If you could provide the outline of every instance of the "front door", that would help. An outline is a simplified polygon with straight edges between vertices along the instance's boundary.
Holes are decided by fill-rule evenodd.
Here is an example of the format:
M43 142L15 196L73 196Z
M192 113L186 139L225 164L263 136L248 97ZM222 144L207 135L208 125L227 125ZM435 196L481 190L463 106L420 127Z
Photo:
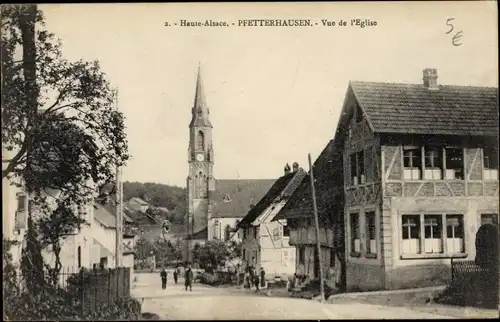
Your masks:
M314 276L315 278L319 278L320 276L320 261L319 254L317 250L317 247L314 247Z

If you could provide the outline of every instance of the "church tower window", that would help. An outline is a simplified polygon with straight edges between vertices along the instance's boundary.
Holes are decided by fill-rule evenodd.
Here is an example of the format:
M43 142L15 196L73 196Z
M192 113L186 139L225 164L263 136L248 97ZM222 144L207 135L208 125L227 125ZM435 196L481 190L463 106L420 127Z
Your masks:
M197 144L196 146L197 150L205 150L205 136L203 132L201 131L199 131L197 139Z

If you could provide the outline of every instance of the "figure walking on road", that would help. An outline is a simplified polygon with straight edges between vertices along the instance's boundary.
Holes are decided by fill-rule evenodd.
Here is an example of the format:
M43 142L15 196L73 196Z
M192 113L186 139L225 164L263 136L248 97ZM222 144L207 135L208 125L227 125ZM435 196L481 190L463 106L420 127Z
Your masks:
M179 271L179 267L177 266L174 271L173 275L174 279L174 283L177 284L178 282Z
M189 265L188 263L186 270L185 271L185 288L187 292L188 288L189 286L189 291L193 291L192 290L193 274L190 263Z
M258 275L256 270L253 266L252 268L252 273L253 271L252 275L253 275L252 281L256 289L255 291L258 292L259 290L259 275Z
M260 286L263 288L265 288L266 284L265 275L265 271L263 267L261 267L260 274L260 284L261 282Z
M160 274L162 283L162 289L166 289L167 283L167 272L164 266Z

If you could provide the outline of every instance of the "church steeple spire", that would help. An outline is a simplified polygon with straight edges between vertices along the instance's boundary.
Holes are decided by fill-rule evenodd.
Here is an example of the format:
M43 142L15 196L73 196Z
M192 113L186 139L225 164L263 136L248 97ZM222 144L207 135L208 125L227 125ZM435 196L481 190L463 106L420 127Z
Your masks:
M195 126L212 127L212 126L209 120L209 110L206 104L203 87L200 64L198 64L197 78L196 85L194 103L192 110L192 119L189 127Z

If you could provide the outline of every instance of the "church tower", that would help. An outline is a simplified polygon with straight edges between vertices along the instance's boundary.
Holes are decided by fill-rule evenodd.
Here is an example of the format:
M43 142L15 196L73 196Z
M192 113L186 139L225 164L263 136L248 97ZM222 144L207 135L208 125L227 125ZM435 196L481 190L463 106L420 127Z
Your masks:
M214 157L212 139L212 125L209 119L209 109L206 104L200 70L198 66L198 72L195 92L194 103L191 111L192 117L189 126L189 138L188 155L189 173L187 179L187 213L187 233L194 239L201 239L208 240L208 236L211 236L209 221L210 222L212 206L210 201L211 195L215 188L213 174ZM206 233L202 233L198 236L206 227ZM187 259L191 261L190 255Z

